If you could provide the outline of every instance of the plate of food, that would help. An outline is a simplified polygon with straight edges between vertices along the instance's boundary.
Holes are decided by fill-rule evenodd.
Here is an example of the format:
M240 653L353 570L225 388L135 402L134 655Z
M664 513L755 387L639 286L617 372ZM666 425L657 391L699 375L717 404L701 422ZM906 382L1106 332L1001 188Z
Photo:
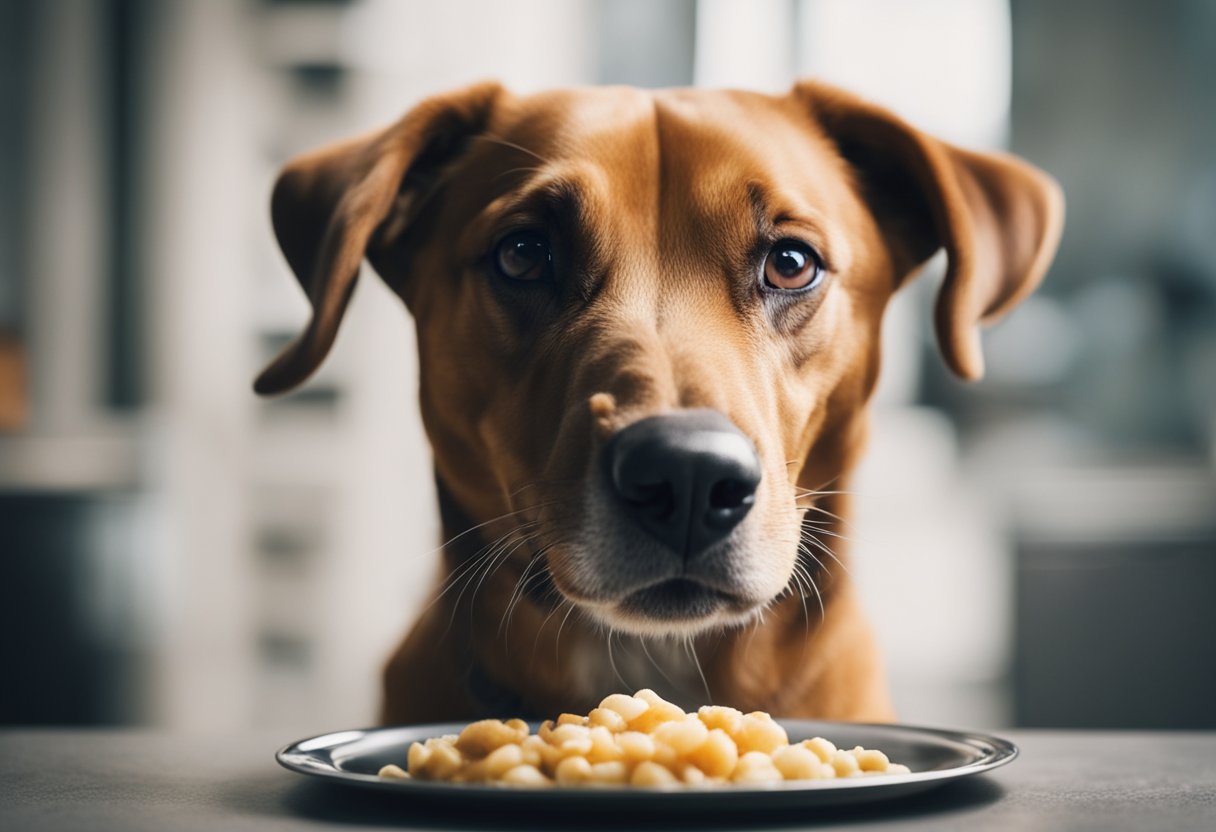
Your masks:
M612 694L587 715L564 714L539 724L516 719L349 730L316 736L290 744L275 755L279 763L290 770L339 783L460 804L524 804L612 809L687 810L790 808L860 803L908 795L997 768L1013 760L1019 752L1011 742L988 734L890 724L869 724L772 718L764 712L744 713L725 706L705 706L689 713L646 689L633 695Z

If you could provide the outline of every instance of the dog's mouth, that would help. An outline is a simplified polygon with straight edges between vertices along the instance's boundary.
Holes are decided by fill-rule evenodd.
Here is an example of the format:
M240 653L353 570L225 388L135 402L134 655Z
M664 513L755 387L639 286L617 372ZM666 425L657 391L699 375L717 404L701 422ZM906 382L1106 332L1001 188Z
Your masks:
M726 626L746 620L754 613L755 604L737 594L719 589L697 580L681 576L660 581L631 592L606 609L599 605L599 614L615 628L644 635L673 635L697 633L714 626Z
M632 591L614 602L594 601L584 598L578 601L608 616L617 624L627 621L648 631L669 623L677 629L723 618L723 612L728 617L745 616L755 605L734 593L717 588L688 577L681 576L665 579ZM555 595L559 593L549 568L544 568L539 576L524 582L524 591L532 601L540 606L552 607Z
M555 599L562 599L583 609L593 619L616 630L649 636L686 635L717 627L725 627L747 623L767 600L756 597L745 587L736 587L727 575L696 575L678 572L656 575L647 580L622 581L627 585L614 590L591 591L572 580L568 569L553 569L554 564L549 560L543 569L544 577L525 580L526 592L538 605L552 610L559 608Z
M633 592L618 603L617 610L626 616L659 621L683 621L704 619L714 615L724 608L738 604L738 599L734 596L687 578L676 578L663 581Z

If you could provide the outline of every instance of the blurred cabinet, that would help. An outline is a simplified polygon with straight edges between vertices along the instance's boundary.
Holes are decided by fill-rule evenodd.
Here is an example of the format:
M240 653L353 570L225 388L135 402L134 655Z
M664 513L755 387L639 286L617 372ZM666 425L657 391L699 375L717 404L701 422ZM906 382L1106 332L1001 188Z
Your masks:
M1013 682L1015 724L1020 727L1216 729L1216 607L1211 600L1216 587L1216 490L1206 473L1160 469L1127 477L1127 472L1091 473L1073 482L1076 489L1065 518L1043 500L1026 520L1016 550L1015 650ZM1086 504L1102 507L1087 514Z
M0 529L3 533L0 579L6 597L0 607L0 663L4 681L0 685L0 724L128 724L141 721L148 706L147 654L144 639L147 609L129 593L137 563L133 559L133 532L138 505L130 494L63 491L17 494L0 492Z

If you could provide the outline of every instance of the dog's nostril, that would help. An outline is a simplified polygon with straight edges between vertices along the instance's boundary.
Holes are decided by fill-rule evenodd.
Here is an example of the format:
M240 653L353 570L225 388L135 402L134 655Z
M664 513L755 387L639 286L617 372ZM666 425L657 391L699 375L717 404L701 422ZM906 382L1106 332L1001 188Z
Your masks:
M621 495L636 509L657 520L663 520L673 513L675 506L675 500L673 488L667 483L634 487L629 493Z
M711 489L709 497L709 509L735 509L754 503L755 485L735 479L726 479L714 484Z

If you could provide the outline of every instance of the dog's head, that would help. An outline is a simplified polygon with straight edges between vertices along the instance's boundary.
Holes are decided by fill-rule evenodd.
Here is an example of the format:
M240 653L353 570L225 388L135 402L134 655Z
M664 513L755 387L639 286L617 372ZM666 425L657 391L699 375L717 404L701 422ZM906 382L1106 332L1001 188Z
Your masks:
M784 591L797 568L806 501L849 468L864 431L863 410L878 375L880 320L889 297L934 251L944 248L949 264L936 308L937 337L948 366L965 379L982 374L978 327L1025 297L1043 277L1063 223L1061 192L1047 175L1011 157L962 151L921 133L887 112L830 88L806 82L783 96L727 91L588 89L517 97L492 84L426 100L388 130L297 159L283 171L272 198L275 234L315 309L306 331L257 379L258 392L277 393L300 383L325 358L365 255L417 318L422 404L440 482L474 523L493 521L516 532L511 556L546 569L558 591L604 624L639 633L687 633L744 620Z

